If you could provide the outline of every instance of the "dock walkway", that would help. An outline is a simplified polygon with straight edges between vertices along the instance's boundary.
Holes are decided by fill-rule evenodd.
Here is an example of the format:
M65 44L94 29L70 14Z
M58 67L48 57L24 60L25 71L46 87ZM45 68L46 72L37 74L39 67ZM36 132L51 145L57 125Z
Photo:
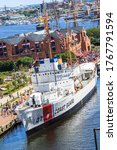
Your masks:
M28 90L32 88L32 86L30 85L27 86L21 89L17 92L13 93L11 97L8 96L10 95L4 96L1 98L0 99L0 104L3 105L5 104L14 98L14 99L18 97L18 92L21 96L23 94Z
M1 98L0 99L0 107L1 105L0 112L0 136L3 134L15 125L17 121L17 117L16 113L14 116L14 110L12 113L11 109L12 111L11 107L9 111L9 109L6 111L4 111L4 105L7 105L8 103L11 104L14 102L10 102L14 99L18 100L16 101L20 100L23 94L26 95L26 92L32 88L32 86L30 85L28 86L27 86L19 90L19 91L12 94L12 97L6 96L5 96Z
M0 115L0 136L10 129L10 128L14 126L16 122L16 117L18 116L14 115L10 115L4 116Z

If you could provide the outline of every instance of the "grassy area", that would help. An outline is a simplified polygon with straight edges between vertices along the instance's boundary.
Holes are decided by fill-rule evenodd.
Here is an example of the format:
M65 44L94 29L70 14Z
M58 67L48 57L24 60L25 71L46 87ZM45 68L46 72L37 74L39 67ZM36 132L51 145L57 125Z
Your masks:
M6 72L0 72L0 78L3 78L4 79L8 76L12 74L13 73L8 71Z
M4 95L11 94L18 91L20 89L26 86L29 81L29 77L27 77L27 76L24 72L20 72L20 74L14 74L11 72L3 72L1 73L0 74L0 96Z

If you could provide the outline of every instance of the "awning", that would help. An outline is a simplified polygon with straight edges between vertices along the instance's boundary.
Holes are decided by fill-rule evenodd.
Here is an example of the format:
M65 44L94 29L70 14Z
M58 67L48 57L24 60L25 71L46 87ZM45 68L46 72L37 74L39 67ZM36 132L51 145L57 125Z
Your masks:
M83 57L85 55L83 53L79 53L75 55L78 57Z
M82 54L84 54L84 56L88 55L89 53L90 52L86 51Z

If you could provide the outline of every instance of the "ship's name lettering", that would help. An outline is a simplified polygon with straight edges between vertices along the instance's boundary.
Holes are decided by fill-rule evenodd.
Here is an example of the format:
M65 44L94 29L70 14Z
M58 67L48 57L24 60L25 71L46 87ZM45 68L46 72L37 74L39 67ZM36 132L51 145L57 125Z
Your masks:
M59 113L65 109L65 103L64 105L60 107L55 109L55 114Z
M65 106L67 108L72 104L74 103L74 99L71 99L69 102L60 107L55 109L55 114L57 114L64 110L65 110Z
M74 99L73 99L66 104L66 108L67 108L72 104L74 103Z

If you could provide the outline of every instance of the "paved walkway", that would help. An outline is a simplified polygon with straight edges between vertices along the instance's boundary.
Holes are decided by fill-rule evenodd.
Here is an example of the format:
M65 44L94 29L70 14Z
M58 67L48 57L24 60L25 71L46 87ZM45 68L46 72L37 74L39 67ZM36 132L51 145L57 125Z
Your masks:
M4 127L5 126L9 124L9 123L15 119L16 119L16 116L12 115L2 116L0 114L0 126Z
M28 86L27 86L19 90L19 91L12 94L11 98L8 96L3 96L3 98L0 98L0 105L2 105L6 103L14 98L19 97L17 96L23 94L28 90L32 88L32 86L30 85Z
M3 113L1 108L0 110L0 135L4 133L5 131L10 129L13 125L14 123L13 124L14 121L17 117L17 115L14 115L12 111L12 113L7 113L10 111L6 110L8 111L6 112L3 111ZM27 86L21 89L17 92L13 93L11 97L7 96L5 96L2 98L0 98L0 104L2 105L6 103L14 98L16 98L21 95L24 94L26 94L28 90L29 90L33 87L30 85L28 86Z

